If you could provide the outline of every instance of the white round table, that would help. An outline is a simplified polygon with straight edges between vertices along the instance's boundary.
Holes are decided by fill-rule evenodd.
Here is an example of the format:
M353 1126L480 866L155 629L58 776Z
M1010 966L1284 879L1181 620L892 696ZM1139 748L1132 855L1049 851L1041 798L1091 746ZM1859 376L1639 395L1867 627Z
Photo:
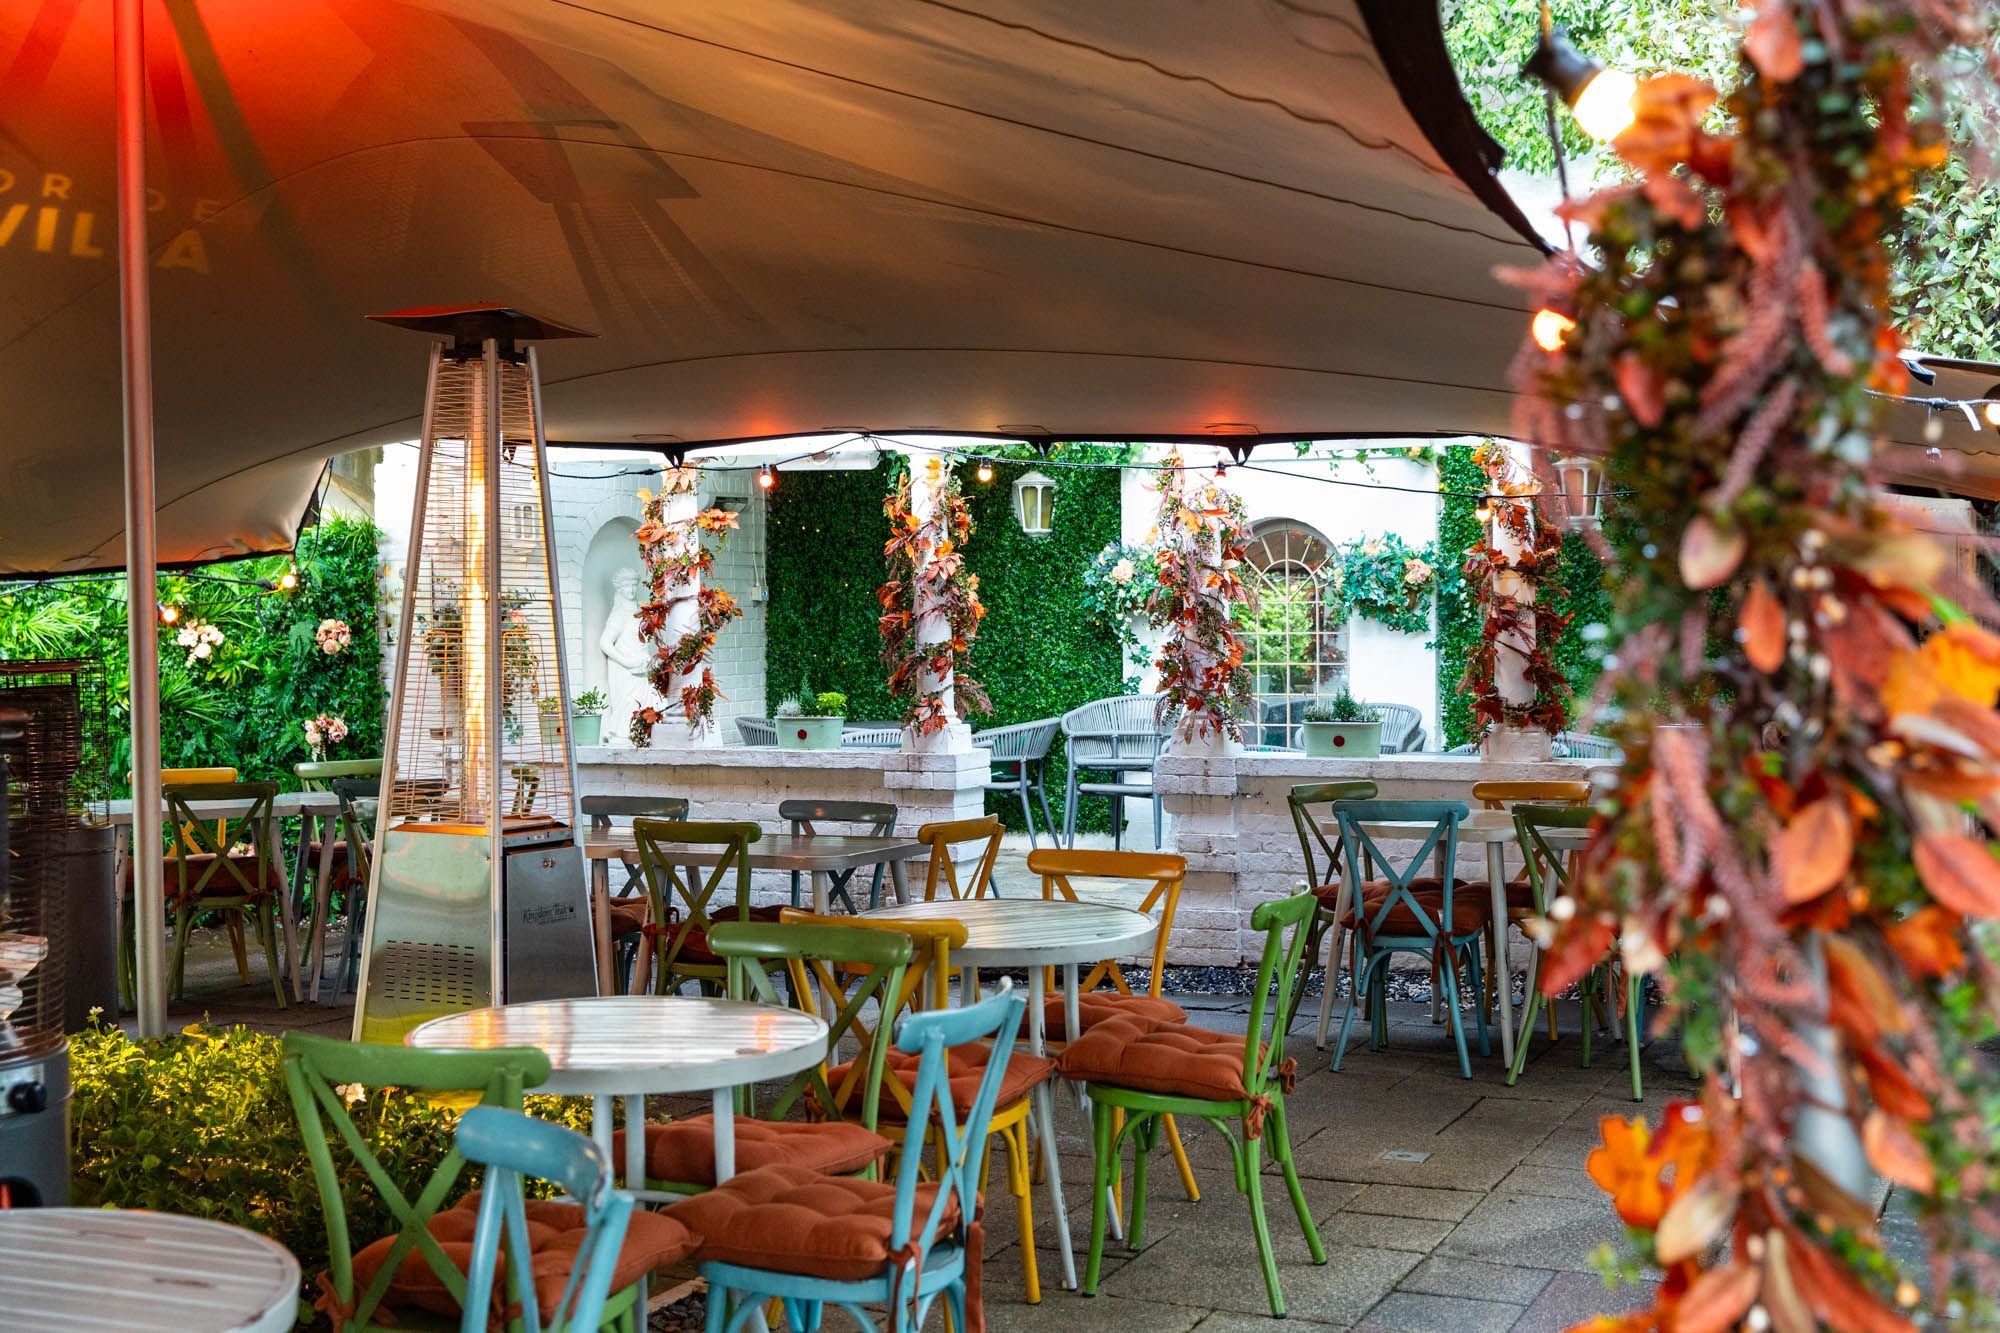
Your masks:
M245 1229L209 1220L162 1212L72 1208L0 1209L0 1328L145 1333L166 1328L195 1333L274 1333L294 1327L302 1280L298 1262L281 1244Z
M1032 1054L1045 1056L1043 966L1062 968L1066 1041L1075 1041L1080 1033L1078 992L1079 966L1128 953L1153 937L1157 923L1144 913L1105 904L1040 899L991 897L934 901L881 908L864 915L891 919L960 921L967 928L967 942L952 952L963 970L962 1003L978 997L978 968L1026 968L1029 992L1026 1016ZM1053 1217L1057 1219L1059 1245L1066 1287L1076 1287L1073 1251L1063 1196L1053 1124L1053 1098L1046 1080L1035 1089L1035 1118L1041 1139Z
M780 1006L702 997L644 995L592 997L529 1002L463 1012L428 1021L406 1034L405 1044L432 1049L487 1049L512 1046L538 1046L550 1057L552 1076L533 1092L593 1097L593 1136L611 1161L613 1097L626 1097L626 1125L643 1125L645 1095L711 1091L717 1183L734 1175L733 1091L744 1085L792 1075L826 1058L828 1026L816 1017ZM626 1187L645 1198L644 1134L626 1134Z

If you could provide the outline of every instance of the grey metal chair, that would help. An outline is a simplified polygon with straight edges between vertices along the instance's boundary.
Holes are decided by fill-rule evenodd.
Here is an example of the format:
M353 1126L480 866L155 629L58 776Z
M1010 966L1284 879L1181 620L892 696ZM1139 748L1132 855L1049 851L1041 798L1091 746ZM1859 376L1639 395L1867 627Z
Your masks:
M1082 795L1103 795L1112 799L1114 847L1122 847L1122 811L1118 803L1127 796L1151 799L1155 849L1161 845L1162 809L1161 797L1151 781L1154 765L1170 733L1157 719L1160 695L1134 695L1095 700L1071 710L1059 720L1065 738L1068 764L1065 793L1064 846L1074 846L1077 803ZM1113 774L1111 781L1084 782L1079 776L1086 771ZM1145 783L1132 780L1137 773L1147 774Z
M1053 837L1057 836L1055 822L1047 804L1044 776L1044 765L1060 725L1060 719L1050 718L983 730L972 735L973 746L991 751L991 769L985 790L1016 793L1021 803L1033 847L1039 847L1030 800L1031 791L1040 800L1045 825Z
M775 746L776 742L775 724L770 718L745 717L736 718L736 723L743 746Z
M612 903L626 910L613 912L613 949L619 994L628 992L631 973L645 934L639 928L617 929L621 920L627 923L642 921L649 901L635 851L620 858L628 879L612 893ZM601 835L611 832L614 819L642 817L685 821L691 804L686 797L589 795L579 801L580 812L589 819L590 833Z
M1413 706L1389 703L1363 703L1364 707L1372 709L1382 724L1381 737L1381 752L1386 755L1421 751L1425 740L1421 712Z
M1480 754L1480 745L1476 742L1469 742L1449 748L1445 753L1454 756L1474 756Z
M904 729L892 724L851 726L844 729L841 740L841 749L893 750L900 748Z
M1552 749L1557 757L1623 759L1623 751L1615 742L1608 738L1591 734L1565 731L1560 733L1554 738Z
M779 818L789 821L794 836L812 836L824 830L817 826L824 824L863 824L866 836L887 837L893 833L898 811L893 803L867 801L790 799L779 803ZM852 913L860 912L849 893L848 886L857 870L829 872L829 907L836 898ZM869 911L880 906L885 866L879 862L874 868L870 892ZM801 907L801 872L793 871L790 876L792 907Z

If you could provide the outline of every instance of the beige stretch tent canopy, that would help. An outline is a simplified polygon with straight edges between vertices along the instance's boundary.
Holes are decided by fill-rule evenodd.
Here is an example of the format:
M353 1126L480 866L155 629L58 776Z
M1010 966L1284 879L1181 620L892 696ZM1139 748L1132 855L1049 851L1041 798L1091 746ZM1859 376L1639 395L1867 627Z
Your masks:
M601 334L544 351L550 436L631 444L734 440L830 430L936 430L1061 438L1505 431L1506 367L1523 327L1518 297L1491 276L1495 264L1537 261L1527 228L1489 175L1497 156L1458 95L1431 6L1411 0L846 0L283 0L183 0L147 5L161 561L187 562L288 546L325 457L416 433L422 358L365 314L432 302L500 301ZM0 20L0 573L110 568L123 562L109 4L13 0Z

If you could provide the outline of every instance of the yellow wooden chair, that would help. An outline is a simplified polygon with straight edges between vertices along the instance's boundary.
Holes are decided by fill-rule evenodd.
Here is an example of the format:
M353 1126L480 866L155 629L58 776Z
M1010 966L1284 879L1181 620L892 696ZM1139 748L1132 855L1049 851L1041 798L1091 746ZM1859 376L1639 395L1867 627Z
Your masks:
M239 782L239 770L232 766L197 766L191 767L162 768L161 773L162 786L233 783ZM240 980L247 983L252 979L248 968L246 938L243 916L234 912L224 914L226 933L231 946ZM177 828L169 852L199 852L194 842L200 830L191 825ZM227 820L217 820L215 838L222 838L226 832ZM128 772L128 786L132 778Z
M1181 1007L1161 997L1166 957L1187 869L1185 858L1173 854L1055 848L1031 850L1026 862L1030 872L1041 876L1044 900L1081 901L1070 877L1150 883L1133 910L1158 916L1147 991L1143 996L1133 992L1116 959L1101 960L1079 982L1079 1035L1106 1019L1122 1013L1165 1022L1184 1023L1188 1017ZM1058 1051L1068 1044L1064 1002L1051 969L1046 969L1044 1031L1051 1034L1046 1045ZM1198 1201L1201 1195L1172 1115L1161 1118L1188 1199ZM1106 992L1097 988L1108 980L1112 988ZM1113 1120L1122 1124L1122 1111Z
M965 925L953 920L903 920L872 916L823 916L787 907L780 916L785 924L833 925L904 933L912 939L913 949L901 994L892 1007L886 1002L873 1031L854 1024L865 1054L874 1040L888 1041L896 1018L904 1012L949 1007L950 949L963 946L967 937ZM999 1137L1007 1151L1007 1184L1017 1203L1027 1302L1038 1303L1041 1297L1033 1223L1032 1188L1033 1174L1028 1123L1034 1089L1054 1075L1053 1061L1016 1049L989 1124L989 1151L980 1168L981 1194L989 1174L991 1138ZM876 1132L908 1148L908 1118L912 1108L917 1061L892 1050ZM859 1094L864 1062L859 1056L825 1071L836 1100ZM953 1104L966 1107L983 1068L969 1067L963 1070L952 1064Z
M952 900L982 897L986 895L1000 848L1004 828L997 817L987 816L981 818L927 823L918 829L916 838L931 848L923 901L934 901L941 882ZM952 849L981 841L986 842L971 879L961 885Z
M1577 780L1493 781L1473 783L1472 796L1485 810L1508 810L1519 804L1555 805L1570 808L1580 807L1590 799L1589 783ZM1494 966L1486 970L1483 1001L1489 1013L1495 1008L1497 979L1505 972L1506 932L1509 925L1520 927L1537 915L1529 872L1525 860L1521 871L1506 882L1507 911L1505 919L1492 922ZM1490 893L1488 880L1466 881L1459 892ZM1548 1034L1553 1041L1558 1035L1555 1007L1547 1007ZM1524 847L1523 858L1534 854Z

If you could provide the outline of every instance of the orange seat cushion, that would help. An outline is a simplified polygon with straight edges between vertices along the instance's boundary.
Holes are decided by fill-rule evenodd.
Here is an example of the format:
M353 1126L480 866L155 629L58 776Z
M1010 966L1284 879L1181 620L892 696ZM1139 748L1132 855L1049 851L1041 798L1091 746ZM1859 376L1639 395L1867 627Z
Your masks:
M1335 909L1342 887L1341 881L1316 886L1313 890L1323 909L1330 911ZM1442 880L1434 876L1420 876L1412 881L1412 891L1419 894L1442 892ZM1383 881L1371 881L1367 887L1381 886Z
M1371 929L1386 935L1421 936L1429 932L1405 898L1399 897L1380 926L1373 925L1375 914L1391 893L1390 887L1381 881L1363 885L1363 913ZM1465 935L1481 929L1490 918L1490 895L1461 885L1454 888L1450 934ZM1443 909L1442 887L1434 889L1419 889L1413 895L1433 924L1441 916ZM1349 928L1359 928L1355 913L1351 908L1340 923Z
M544 1318L551 1317L588 1234L584 1210L576 1204L530 1199L525 1202L531 1266L538 1304ZM611 1291L622 1290L657 1268L687 1257L695 1248L696 1238L683 1223L663 1213L633 1210L612 1276ZM461 1306L421 1254L411 1249L390 1282L384 1303L458 1316ZM433 1215L427 1228L462 1275L469 1272L480 1192L474 1191L452 1208ZM372 1283L394 1243L395 1237L382 1237L353 1255L353 1268L357 1294ZM494 1282L495 1295L504 1301L506 1271L502 1265Z
M677 963L719 967L725 965L725 960L711 950L707 944L707 934L703 928L697 926L690 930L676 958ZM778 925L784 905L753 906L749 910L748 921ZM740 920L731 907L711 915L711 923L718 924Z
M1182 1007L1165 998L1142 995L1126 995L1113 991L1100 991L1079 996L1079 1033L1087 1032L1100 1023L1122 1016L1129 1015L1160 1023L1184 1023L1188 1016ZM1067 1039L1063 996L1055 995L1046 998L1044 1014L1045 1032L1050 1040Z
M793 1165L827 1175L849 1174L879 1161L894 1147L891 1141L856 1124L837 1121L821 1123L777 1122L738 1117L733 1124L737 1169L745 1172L771 1165ZM655 1181L711 1186L715 1184L713 1121L708 1114L645 1127L647 1176ZM623 1162L623 1130L614 1134L613 1161Z
M649 904L644 898L613 898L608 903L608 915L613 936L618 937L634 933L641 929L650 918Z
M881 1275L891 1262L890 1240L896 1189L893 1183L823 1175L800 1166L774 1165L738 1174L720 1187L675 1205L669 1215L700 1238L697 1259L850 1282ZM960 1212L955 1198L940 1220L936 1238L947 1239L959 1228ZM914 1217L927 1217L936 1200L936 1184L917 1187Z
M199 883L198 898L228 898L246 896L244 887L228 869L217 867L210 876L209 869L217 859L213 853L189 854L185 859L186 881L192 892ZM271 865L253 852L230 853L229 860L245 879L255 885L259 882L260 862L263 882L257 896L285 891L289 882L283 865ZM181 860L171 855L162 858L164 890L170 903L179 895L181 881ZM126 884L132 884L133 865L128 857L126 865ZM201 883L204 875L209 876L205 884Z
M1245 1037L1181 1024L1152 1024L1128 1017L1105 1022L1070 1045L1058 1059L1058 1067L1065 1078L1214 1101L1239 1101L1251 1096L1244 1081Z
M986 1047L974 1045L948 1049L948 1076L953 1106L960 1115L972 1104L985 1071L989 1053ZM995 1104L995 1111L1018 1102L1053 1074L1056 1062L1018 1050L1010 1056ZM897 1079L913 1094L921 1056L891 1049L885 1060L885 1079ZM883 1120L900 1119L903 1110L885 1087L878 1112ZM842 1109L850 1113L859 1113L864 1095L863 1080L857 1079ZM847 1062L828 1070L827 1083L837 1092L853 1062Z

